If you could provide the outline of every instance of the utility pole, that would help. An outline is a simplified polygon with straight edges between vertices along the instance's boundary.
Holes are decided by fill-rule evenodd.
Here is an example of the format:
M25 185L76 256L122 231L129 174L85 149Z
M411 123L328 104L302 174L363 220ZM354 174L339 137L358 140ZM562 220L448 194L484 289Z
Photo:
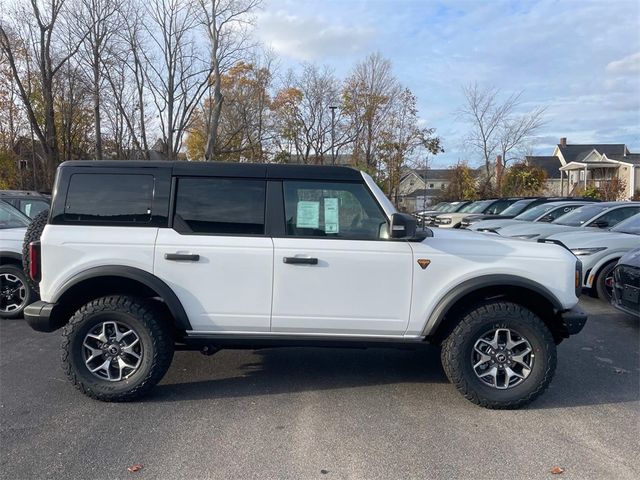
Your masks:
M335 110L338 106L330 106L331 114L331 147L332 165L335 165L336 156L335 155Z

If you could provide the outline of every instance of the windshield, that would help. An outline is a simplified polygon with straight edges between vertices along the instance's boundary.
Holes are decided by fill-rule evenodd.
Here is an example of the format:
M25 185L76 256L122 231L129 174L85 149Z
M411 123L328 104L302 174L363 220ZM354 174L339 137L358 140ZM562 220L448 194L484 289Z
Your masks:
M463 202L453 202L449 204L441 211L446 213L449 212L453 212L457 211L457 210L462 203Z
M433 207L433 210L440 211L446 211L446 210L449 205L449 203L445 202L441 202L439 203Z
M500 213L500 215L509 216L515 216L521 213L525 210L527 206L534 202L537 199L525 199L517 201L508 207Z
M0 229L21 228L27 227L29 224L29 219L23 215L17 210L4 202L0 202Z
M515 219L519 220L528 221L532 221L543 215L557 206L557 204L550 203L538 205L516 216Z
M552 222L553 224L557 224L569 226L581 226L597 215L610 208L610 206L604 205L588 205L576 209L560 217Z
M632 234L636 235L640 235L640 213L633 216L617 224L617 225L610 229L610 231L615 232Z
M480 201L475 202L460 210L460 212L469 213L480 213L482 212L493 203L493 200L486 200Z

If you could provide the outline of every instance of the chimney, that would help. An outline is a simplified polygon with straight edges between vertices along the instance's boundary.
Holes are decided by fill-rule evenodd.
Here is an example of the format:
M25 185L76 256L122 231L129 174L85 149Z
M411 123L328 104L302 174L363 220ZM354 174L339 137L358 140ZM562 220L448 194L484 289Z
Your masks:
M565 137L561 137L560 140L560 147L566 147L567 145L567 138Z

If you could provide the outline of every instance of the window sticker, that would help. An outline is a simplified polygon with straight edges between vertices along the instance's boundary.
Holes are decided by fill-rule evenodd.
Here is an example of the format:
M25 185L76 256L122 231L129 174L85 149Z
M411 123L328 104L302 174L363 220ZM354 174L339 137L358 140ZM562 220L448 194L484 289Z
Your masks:
M339 198L324 198L324 217L325 233L330 234L335 234L339 233Z
M296 228L311 228L315 229L319 228L319 224L320 202L316 201L299 201L297 205L297 213Z

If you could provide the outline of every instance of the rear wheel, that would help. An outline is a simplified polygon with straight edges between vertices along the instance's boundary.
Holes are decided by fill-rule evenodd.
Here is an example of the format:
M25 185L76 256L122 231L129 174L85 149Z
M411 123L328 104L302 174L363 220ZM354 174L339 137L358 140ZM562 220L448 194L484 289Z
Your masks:
M444 342L441 355L443 367L448 378L467 399L483 407L498 409L509 409L518 408L531 402L547 388L553 376L556 365L556 348L550 331L534 313L518 304L507 302L495 302L480 306L468 312Z
M173 356L174 345L166 314L153 301L125 296L109 296L92 301L78 310L64 329L62 358L64 367L71 382L87 396L105 401L125 401L135 399L143 395L161 380L169 367Z
M21 317L25 307L32 303L36 300L36 295L28 282L26 276L20 267L16 265L9 264L0 266L0 318L12 319Z

